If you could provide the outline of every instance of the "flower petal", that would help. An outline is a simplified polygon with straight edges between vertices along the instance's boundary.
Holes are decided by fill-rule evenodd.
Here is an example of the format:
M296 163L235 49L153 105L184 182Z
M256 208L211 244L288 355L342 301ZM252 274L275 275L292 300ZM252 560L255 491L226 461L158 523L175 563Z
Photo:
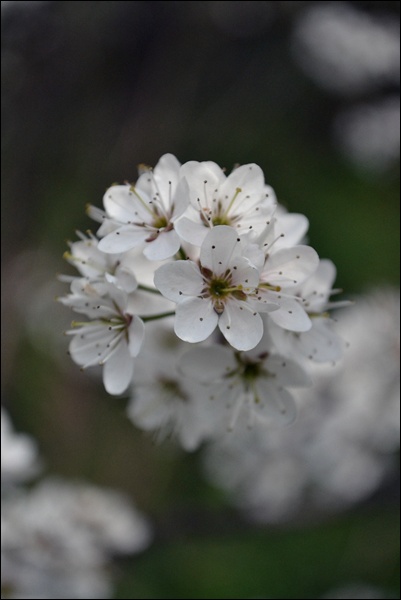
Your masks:
M173 229L168 231L161 231L153 241L146 243L143 253L149 260L164 260L171 257L178 252L181 244L180 240L176 232Z
M184 375L200 383L213 383L223 380L230 372L234 371L237 366L233 353L230 349L222 346L212 346L210 347L192 348L181 358L178 369Z
M135 194L130 185L116 185L109 188L106 192L103 198L103 203L108 217L120 223L126 223L130 221L140 221L149 216L150 212L147 208L149 199L143 194L143 204Z
M211 270L215 275L219 275L223 274L231 263L236 257L241 255L241 241L236 231L232 228L225 225L215 227L209 231L201 247L200 258L201 265Z
M97 325L89 325L75 331L71 329L70 333L75 334L70 343L69 348L69 352L72 359L75 363L81 366L91 366L99 363L100 357L103 351L115 335L109 332L107 328L103 324Z
M203 287L203 279L198 267L193 261L178 261L163 265L156 270L154 277L154 283L157 289L167 298L176 302L183 302L188 296L192 297L201 295Z
M287 387L308 387L312 385L312 380L309 374L299 365L293 361L278 355L269 356L267 363L267 368L268 372L276 377L276 381Z
M190 219L185 216L179 219L175 224L175 229L178 234L183 240L192 244L196 246L201 246L209 230L209 228L203 225L199 217L199 212L196 217L194 214L194 220ZM191 206L191 211L194 210ZM189 210L187 214L190 214Z
M279 300L279 309L268 313L269 317L278 325L282 328L297 332L301 332L308 331L312 325L311 321L305 310L297 300L290 298L281 297ZM274 295L270 293L269 297L274 303Z
M174 221L182 215L189 205L189 187L188 183L186 179L181 179L178 184L174 194L173 200L172 213L172 221Z
M263 323L262 319L258 313L253 311L247 307L246 303L237 301L230 299L226 304L224 311L220 317L219 322L219 327L223 335L232 346L238 350L246 351L254 348L260 341L263 335Z
M279 286L283 288L301 284L316 270L319 264L319 257L314 249L308 246L296 246L292 248L282 248L268 257L264 268L261 275L261 279L274 286Z
M258 287L259 281L259 273L256 267L250 265L248 259L243 257L239 257L234 260L235 264L232 267L232 285L235 286L242 285L244 289L249 288L253 290Z
M276 250L283 248L293 247L301 242L306 234L309 227L309 221L305 215L296 213L286 213L280 214L279 212L275 214L277 218L276 225L276 234L284 235L278 239L275 245Z
M339 361L344 351L344 342L332 329L333 321L326 317L315 317L311 319L312 325L311 330L295 335L289 331L285 331L280 328L272 327L271 332L272 337L280 353L287 355L297 356L301 356L319 363Z
M209 337L216 327L218 320L218 316L214 309L211 301L199 298L189 298L177 306L174 329L177 336L181 339L188 342L194 343L202 341Z
M181 166L180 175L186 179L189 185L190 195L190 201L194 207L198 209L199 203L203 207L211 207L214 195L219 186L226 178L225 174L217 164L211 161L200 162L194 161L189 161Z
M143 243L150 233L145 228L132 226L133 225L125 225L110 233L100 240L98 247L102 252L113 254L127 251Z
M139 316L133 316L132 320L128 328L128 348L129 352L132 357L136 357L139 352L143 342L145 331L145 327L143 322Z
M103 381L106 391L112 395L118 395L124 392L130 384L133 373L134 365L134 361L128 350L126 342L121 342L118 348L107 361L104 365L103 370Z
M220 188L220 196L223 197L227 196L230 198L235 194L237 189L239 189L245 193L259 192L262 194L264 191L264 175L262 169L257 165L253 163L239 166L233 170L222 184Z
M306 301L305 305L309 312L320 312L325 310L329 299L332 287L336 277L336 268L333 262L323 258L319 263L318 267L314 274L306 281L302 288L302 296Z
M297 408L293 396L284 388L280 388L266 378L259 378L255 383L259 398L259 402L253 406L256 415L263 420L282 426L288 425L295 421L297 414Z

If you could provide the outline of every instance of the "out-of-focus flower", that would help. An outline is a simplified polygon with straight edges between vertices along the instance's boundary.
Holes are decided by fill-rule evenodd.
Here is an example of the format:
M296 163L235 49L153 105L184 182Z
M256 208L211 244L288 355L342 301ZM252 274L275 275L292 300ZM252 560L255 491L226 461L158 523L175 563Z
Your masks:
M37 473L39 468L37 447L35 441L27 435L15 432L12 426L11 421L5 409L1 408L1 477L2 487L25 481Z
M400 72L399 33L399 23L384 19L373 19L370 15L355 8L350 3L340 2L314 3L309 9L302 12L294 32L294 55L308 74L319 84L343 94L353 94L363 92L377 85L399 82Z
M124 496L115 491L101 489L85 484L71 484L57 479L48 479L29 491L4 502L2 516L2 588L5 592L4 597L24 597L73 598L110 598L112 585L107 566L114 555L140 552L147 547L151 539L150 527L142 515L137 512Z
M390 96L375 103L360 105L344 111L337 116L334 125L334 133L336 142L340 149L357 165L367 171L372 170L379 172L396 165L400 155L400 96Z
M137 427L146 431L153 432L155 437L160 440L171 437L175 437L186 451L195 450L203 441L211 436L217 427L216 412L209 406L207 390L191 379L184 378L177 368L186 346L172 332L172 320L168 319L165 323L155 322L147 324L147 334L143 350L137 360L136 372L131 399L127 408L127 415Z
M276 431L272 426L268 433L256 427L250 437L244 429L239 428L235 436L228 434L208 448L205 458L206 471L213 482L232 494L233 501L253 518L269 522L295 519L302 515L309 518L345 508L367 497L375 491L387 476L394 472L395 454L399 447L400 420L399 375L399 293L392 290L381 290L359 298L354 306L346 308L338 315L338 332L349 344L343 362L334 367L316 364L313 370L314 386L306 391L298 394L300 408L297 422L290 427Z
M210 399L214 404L221 403L229 412L230 416L223 424L224 429L233 429L241 412L245 412L248 427L252 427L256 422L290 424L296 417L296 407L293 397L287 388L308 386L311 382L306 373L294 362L278 355L271 354L269 344L263 341L251 352L235 353L227 347L217 346L191 349L184 355L180 363L180 369L188 377L203 384Z

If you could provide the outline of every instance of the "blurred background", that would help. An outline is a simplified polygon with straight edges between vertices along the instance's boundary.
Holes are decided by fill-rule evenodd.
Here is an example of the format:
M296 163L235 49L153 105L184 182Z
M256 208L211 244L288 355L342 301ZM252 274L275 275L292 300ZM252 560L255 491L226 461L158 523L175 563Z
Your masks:
M143 1L127 2L2 1L2 403L12 420L18 457L27 464L40 462L24 480L25 494L34 494L44 477L119 491L150 522L149 544L111 549L99 568L112 582L109 587L55 590L49 583L26 583L33 596L24 595L20 583L26 540L22 534L19 574L2 578L2 597L117 598L399 598L399 431L395 425L399 408L399 342L397 314L399 309L399 2L248 1L244 2ZM68 291L55 275L72 271L62 259L67 240L76 240L75 231L97 227L84 213L87 202L100 207L104 191L111 183L136 180L138 163L154 164L168 151L181 160L213 160L230 171L235 163L259 163L281 202L289 211L305 213L310 222L309 241L322 257L332 258L338 269L337 287L359 302L358 318L347 316L343 326L353 342L352 369L341 371L342 388L335 389L329 375L322 373L312 418L300 415L300 424L265 441L245 440L239 448L204 448L187 455L171 439L158 446L150 436L134 428L125 415L126 399L109 398L95 374L81 373L66 355L68 341L63 335L73 316L53 298ZM7 524L8 498L15 495L15 452L2 486ZM17 544L11 529L3 549L8 564L15 557ZM39 528L32 547L39 571L44 537ZM332 398L329 427L324 402Z

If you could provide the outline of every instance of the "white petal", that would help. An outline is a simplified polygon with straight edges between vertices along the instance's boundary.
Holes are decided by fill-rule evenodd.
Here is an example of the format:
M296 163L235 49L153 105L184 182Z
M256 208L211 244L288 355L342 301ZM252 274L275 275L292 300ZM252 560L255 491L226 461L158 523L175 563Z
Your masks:
M132 292L137 288L138 284L135 275L128 266L121 265L116 269L116 273L114 278L116 285L120 287L128 293ZM107 274L106 277L107 280Z
M67 253L67 258L72 265L77 268L84 277L95 278L104 273L107 268L107 258L103 253L98 250L98 245L97 241L91 239L78 241L72 244L70 249L70 253ZM68 258L70 254L72 258Z
M200 258L201 265L209 269L216 275L220 275L224 273L229 265L236 257L241 255L242 250L241 245L241 241L236 231L228 226L222 225L215 227L209 231L201 247Z
M128 337L129 339L128 344L128 348L129 352L132 357L136 357L139 352L143 342L145 331L145 327L143 321L137 316L133 316L131 323L128 328Z
M244 289L249 288L253 289L258 287L259 281L259 272L255 267L250 265L247 259L242 257L238 257L232 261L231 265L232 269L232 284L235 286L242 285Z
M268 313L268 315L276 324L285 329L298 332L308 331L312 325L311 321L304 309L298 301L294 299L282 297L279 301L278 299L280 308ZM268 297L273 299L273 293Z
M146 243L143 253L149 260L164 260L171 257L178 252L181 244L180 240L177 234L173 229L169 231L161 231L154 240Z
M196 264L191 261L178 261L163 265L156 270L154 277L154 284L159 291L167 298L176 302L182 302L188 297L199 296L203 288L203 278Z
M196 246L201 246L206 236L209 231L209 228L202 224L199 218L195 221L184 216L178 220L175 224L175 229L178 234L183 240L192 244Z
M209 300L197 298L191 298L186 300L177 306L174 329L177 336L182 340L193 343L199 342L207 339L214 330L218 322L218 316L214 310L212 303Z
M189 187L188 183L186 179L181 179L178 184L174 194L173 203L174 205L172 215L172 221L174 221L182 215L187 208L189 204Z
M150 214L132 190L130 185L117 185L109 188L104 195L103 201L107 216L121 223L126 223L129 221L141 221ZM148 199L145 195L143 199L146 206L148 202Z
M308 387L312 385L312 380L309 374L299 365L293 361L281 356L275 355L268 358L266 365L266 367L269 373L275 375L276 381L288 387Z
M69 352L72 359L75 363L81 366L98 364L103 350L114 336L114 333L110 333L105 325L89 325L78 330L72 339L69 346Z
M257 192L264 193L264 175L262 170L257 164L246 164L240 166L232 171L230 174L222 184L220 189L222 198L227 195L231 200L231 198L238 188L242 190L242 192L247 193Z
M236 349L245 351L253 349L260 341L263 335L263 321L259 314L253 311L247 307L246 303L242 302L238 302L230 299L226 304L224 311L220 317L219 322L219 327L222 333L229 343Z
M302 288L302 297L307 300L307 307L309 312L320 312L325 310L336 275L336 268L332 261L323 258L319 263L317 270L313 274L305 283Z
M134 361L128 351L127 345L125 342L121 342L115 353L108 359L103 368L103 382L107 392L113 395L118 395L124 392L130 384L134 367Z
M284 248L279 250L268 257L261 276L262 280L267 282L271 285L283 287L291 287L303 283L317 268L319 264L319 258L315 250L308 246L296 246L292 248Z
M129 225L126 225L110 233L100 240L98 247L102 252L114 254L117 253L125 252L139 245L145 241L149 234L149 233L144 227L137 227Z
M276 231L277 235L284 234L275 244L275 249L286 248L292 247L300 243L303 239L309 227L309 221L305 215L293 213L276 214L277 218L276 227Z
M211 206L213 198L220 185L226 178L222 170L216 163L209 161L202 162L190 161L181 166L180 175L188 181L190 193L190 201L195 208L199 207L198 198L202 207Z
M316 362L333 362L338 360L342 357L344 350L344 342L331 328L334 322L326 317L314 317L312 320L312 327L309 331L305 332L300 335L298 347L300 352L306 357Z
M189 350L181 359L179 365L179 370L184 375L200 383L212 383L223 380L230 372L234 371L237 366L233 353L231 350L222 346L213 346L209 347L195 348Z
M174 155L170 153L165 153L159 160L157 164L154 168L154 174L161 179L167 181L172 181L174 186L177 182L181 165L181 164L178 160Z
M166 401L161 387L155 381L154 385L143 385L139 384L135 386L134 396L127 408L127 412L130 419L140 428L146 430L150 430L157 429L166 425L170 420L174 414L175 410L175 403Z
M282 426L291 424L296 419L297 413L297 408L294 400L291 394L285 388L279 388L267 378L258 378L256 381L256 386L259 396L259 401L254 407L255 412L262 420L266 420L278 425Z

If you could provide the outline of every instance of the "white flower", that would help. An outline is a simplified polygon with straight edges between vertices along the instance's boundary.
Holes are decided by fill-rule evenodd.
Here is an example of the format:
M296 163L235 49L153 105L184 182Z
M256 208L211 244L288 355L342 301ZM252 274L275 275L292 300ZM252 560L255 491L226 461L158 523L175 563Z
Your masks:
M189 161L182 166L180 173L188 182L190 199L190 205L184 215L177 223L176 230L185 241L200 246L204 240L209 229L221 225L233 226L239 234L252 232L255 237L262 232L273 213L276 206L276 200L274 192L271 187L265 184L263 172L257 164L250 164L239 166L227 177L221 168L215 163L210 161L204 162Z
M266 253L265 263L261 270L258 291L258 296L261 300L278 305L278 309L271 313L270 318L280 327L294 331L306 331L311 328L311 321L302 305L302 300L297 293L300 286L312 275L319 265L319 258L315 250L309 246L301 245L277 248L276 244L285 234L281 233L274 238L275 227L273 222L263 246Z
M106 220L110 220L118 227L102 238L99 244L99 250L108 253L121 253L138 246L144 247L144 255L151 260L162 260L170 257L177 253L181 244L180 239L174 228L174 223L184 212L188 204L188 185L185 179L179 177L180 164L172 154L166 154L159 161L154 170L142 168L142 172L136 184L114 185L107 190L103 198Z
M256 421L286 425L292 422L296 415L296 407L293 397L286 388L307 386L311 383L309 377L296 363L281 356L272 354L265 350L266 344L261 344L251 353L235 353L227 347L219 346L191 349L184 355L180 363L180 369L186 376L209 387L209 398L216 403L223 403L230 411L229 429L233 429L241 412L246 411L248 427L252 427Z
M334 323L327 311L332 308L348 305L350 302L329 302L330 296L333 292L332 288L336 275L335 265L330 260L321 260L316 271L297 291L303 300L303 306L311 321L311 327L308 331L298 332L290 331L272 323L269 330L273 340L280 352L297 360L304 358L318 362L333 362L342 357L344 349L344 342L333 330Z
M135 425L143 430L155 432L157 440L161 440L172 436L177 439L183 448L188 451L194 451L204 439L209 438L214 429L214 413L210 410L205 389L194 381L183 377L177 370L177 361L186 346L172 332L172 318L164 322L152 322L147 325L147 337L136 367L137 372L130 402L127 408L127 415Z
M165 297L177 303L175 326L175 332L180 339L193 343L205 340L218 327L229 343L238 350L249 350L257 345L263 334L263 322L257 310L266 311L277 308L273 305L256 299L255 292L259 282L259 271L243 256L241 240L234 229L227 226L215 226L207 235L202 245L200 255L200 266L191 261L178 261L161 266L155 273L154 283Z
M246 514L264 522L315 519L335 510L341 510L372 495L385 480L397 481L400 436L400 409L399 330L400 302L398 290L383 289L357 299L356 304L341 311L338 316L338 330L350 343L343 361L334 366L310 363L309 368L314 380L312 389L296 390L302 408L296 422L290 428L279 429L269 428L269 435L261 428L255 428L251 435L237 427L235 435L222 436L207 448L206 466L210 476L216 485L229 491L233 501L246 510Z
M15 432L10 419L5 409L1 408L1 481L6 484L23 481L29 478L37 472L38 468L38 456L36 444L32 438L27 435Z
M5 501L2 507L2 591L2 597L39 598L109 598L113 596L110 564L112 555L139 552L146 548L151 540L151 534L148 522L123 495L116 491L79 483L68 483L58 479L47 479L27 492Z
M64 254L64 258L78 269L82 276L93 282L98 281L107 281L114 284L129 293L133 292L137 287L138 284L132 268L132 257L128 254L111 255L100 251L98 247L99 241L95 236L91 235L87 237L78 232L81 240L70 244L70 251Z
M72 282L73 293L65 298L60 298L61 302L72 307L75 311L83 313L91 317L98 317L94 320L86 322L73 322L74 328L65 333L74 336L70 343L69 350L72 359L84 369L91 366L103 365L103 380L106 390L111 394L117 395L125 391L131 380L133 372L133 358L137 356L140 350L144 335L144 324L140 317L127 312L128 297L125 292L110 284L99 286L89 284L83 279L77 279Z

